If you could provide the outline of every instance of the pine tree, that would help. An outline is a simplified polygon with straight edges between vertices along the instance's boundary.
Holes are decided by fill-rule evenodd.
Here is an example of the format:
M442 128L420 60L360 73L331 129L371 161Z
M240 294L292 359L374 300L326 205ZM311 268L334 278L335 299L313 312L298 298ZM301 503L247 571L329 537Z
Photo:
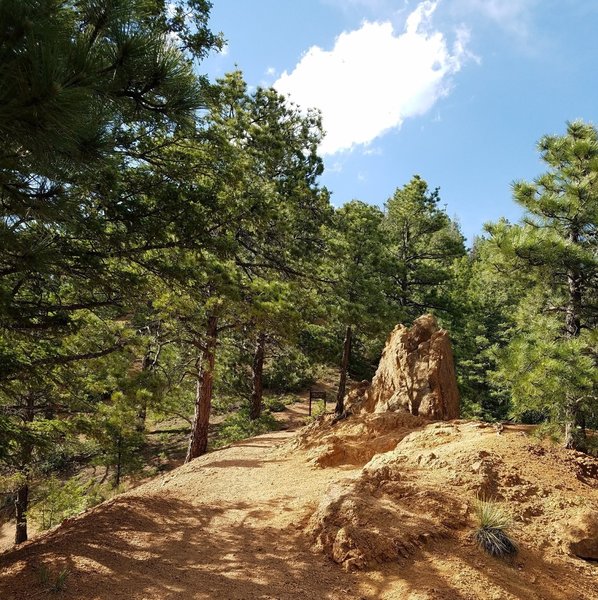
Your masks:
M571 122L564 136L546 136L539 142L539 151L549 170L532 182L518 182L514 184L514 198L526 211L522 226L512 226L502 223L490 227L494 242L513 265L513 275L530 280L529 292L520 305L517 315L518 331L503 359L503 375L512 379L511 387L514 399L520 410L527 408L538 410L565 425L565 444L566 448L585 449L585 418L596 413L597 405L596 385L598 381L596 363L598 352L595 330L598 317L597 291L598 277L598 133L593 126L579 122Z
M385 206L384 233L387 249L387 268L392 284L387 290L387 297L394 306L398 321L411 321L426 311L433 310L446 314L450 312L448 286L453 276L451 269L454 260L465 255L464 239L457 226L438 205L440 201L438 189L430 191L426 182L416 174L408 184L396 190Z

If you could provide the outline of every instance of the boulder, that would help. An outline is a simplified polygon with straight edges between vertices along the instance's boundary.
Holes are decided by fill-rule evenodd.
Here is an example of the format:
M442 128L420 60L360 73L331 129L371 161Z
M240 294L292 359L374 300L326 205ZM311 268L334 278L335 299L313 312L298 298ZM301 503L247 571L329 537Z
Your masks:
M377 370L371 385L363 390L359 403L353 398L353 405L366 412L407 411L414 415L439 420L458 419L460 401L456 379L451 345L447 331L439 328L435 318L428 314L417 318L411 328L398 324L388 338Z

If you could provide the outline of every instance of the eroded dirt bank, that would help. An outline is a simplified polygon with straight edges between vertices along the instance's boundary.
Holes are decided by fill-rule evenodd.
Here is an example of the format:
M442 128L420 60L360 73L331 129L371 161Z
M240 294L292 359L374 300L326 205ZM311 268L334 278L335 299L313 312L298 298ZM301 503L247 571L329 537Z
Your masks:
M313 460L323 454L296 442L292 431L267 434L201 458L67 522L55 530L0 558L0 599L21 600L45 594L37 569L43 564L57 572L66 565L70 573L62 597L73 600L112 599L351 599L362 598L449 599L598 599L598 565L569 555L565 531L579 514L598 508L597 463L533 441L522 429L507 427L499 436L492 427L464 422L417 424L412 433L398 432L396 448L384 454L350 455L350 460L326 460L324 469ZM515 516L514 536L522 550L510 564L483 555L471 539L471 500L482 490L509 504ZM367 426L349 419L328 430L334 444L323 430L313 437L322 448L340 444L345 431L354 444L356 427L367 436Z

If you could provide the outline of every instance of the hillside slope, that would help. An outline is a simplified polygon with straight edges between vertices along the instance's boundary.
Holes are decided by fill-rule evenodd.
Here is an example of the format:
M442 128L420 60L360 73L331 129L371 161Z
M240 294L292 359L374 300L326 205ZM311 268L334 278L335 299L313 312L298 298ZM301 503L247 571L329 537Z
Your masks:
M70 573L62 597L75 600L110 599L329 599L389 598L422 599L598 599L598 565L570 555L565 537L578 515L598 509L598 462L535 442L520 428L508 428L499 436L492 427L466 422L415 424L413 429L397 428L396 449L373 456L369 449L361 457L329 453L325 469L315 465L320 449L334 447L345 437L354 445L357 431L366 448L382 425L351 418L333 427L325 418L299 439L291 431L267 434L208 455L64 523L61 527L0 557L0 599L25 600L44 591L39 575L39 565L50 567L55 574L66 565ZM471 540L473 498L481 491L508 502L517 520L513 535L522 549L510 564L484 555Z

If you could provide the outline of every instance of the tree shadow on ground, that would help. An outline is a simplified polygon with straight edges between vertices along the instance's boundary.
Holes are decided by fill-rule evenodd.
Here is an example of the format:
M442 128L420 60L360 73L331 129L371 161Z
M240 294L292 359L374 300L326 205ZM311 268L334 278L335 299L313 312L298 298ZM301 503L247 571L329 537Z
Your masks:
M56 572L66 567L70 573L62 598L77 600L117 598L138 599L210 598L219 599L285 598L353 598L349 592L339 595L343 572L331 568L326 558L310 553L300 531L292 527L282 530L269 527L243 526L242 521L232 522L224 514L241 510L250 520L269 515L258 511L278 510L278 502L267 503L252 510L246 503L221 503L218 507L194 505L171 496L138 496L130 495L101 506L80 517L72 519L34 544L30 544L0 557L0 598L8 600L28 600L44 590L36 568L43 564ZM309 581L318 583L317 592L305 583Z
M588 575L584 577L573 567L552 561L539 550L524 550L511 559L501 559L490 557L472 543L456 538L433 543L409 559L386 565L378 571L373 570L367 597L437 600L470 600L474 598L507 597L522 600L595 600L598 596L598 583Z

